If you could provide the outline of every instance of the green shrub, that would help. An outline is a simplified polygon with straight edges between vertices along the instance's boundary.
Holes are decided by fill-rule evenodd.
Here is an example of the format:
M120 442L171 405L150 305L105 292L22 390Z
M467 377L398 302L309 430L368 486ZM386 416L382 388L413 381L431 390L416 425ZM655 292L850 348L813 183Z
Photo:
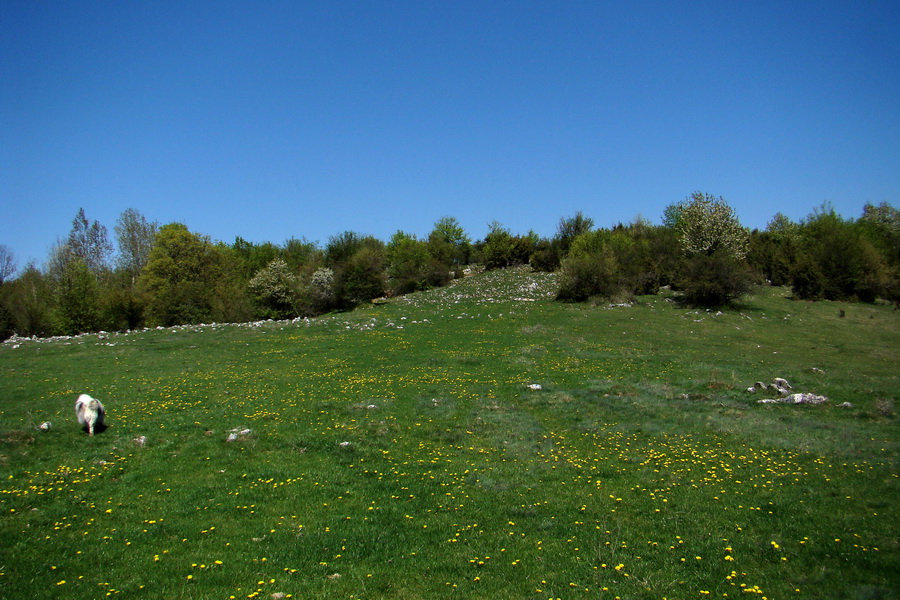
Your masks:
M378 249L370 246L364 246L351 257L341 274L338 297L339 306L352 307L383 295L385 291L386 281L384 269L384 253Z
M617 261L611 252L601 251L593 254L582 254L568 257L562 264L560 274L560 286L557 296L558 300L574 302L581 302L594 298L611 298L621 293L623 289L618 271Z
M295 316L299 282L297 275L291 271L286 262L280 258L275 258L264 268L259 270L249 282L249 288L265 311L264 316L279 319Z
M824 277L821 270L816 262L809 254L804 252L799 254L796 262L793 267L791 272L792 284L792 292L797 299L806 300L818 300L823 297L824 287Z
M736 258L726 251L710 254L697 254L689 258L684 280L681 287L685 304L698 307L721 307L731 303L750 291L753 285L752 274L744 262Z

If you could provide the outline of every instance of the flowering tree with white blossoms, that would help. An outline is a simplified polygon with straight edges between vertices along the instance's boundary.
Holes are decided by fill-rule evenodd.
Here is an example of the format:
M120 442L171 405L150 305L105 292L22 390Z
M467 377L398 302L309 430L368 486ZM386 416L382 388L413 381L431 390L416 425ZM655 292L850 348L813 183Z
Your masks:
M310 284L310 292L314 307L317 312L326 310L332 306L335 300L335 278L333 270L327 267L323 267L318 269L313 273Z
M271 311L272 315L280 318L292 315L297 294L298 284L298 277L291 270L285 261L279 257L270 262L267 266L256 273L249 283L250 290L254 293L264 306Z
M673 226L677 232L682 251L688 256L705 255L709 256L719 251L723 251L731 257L740 260L744 258L748 249L749 233L740 223L734 211L722 197L716 198L708 194L695 192L689 198L666 209L665 220L667 225Z
M686 303L691 305L711 307L729 304L749 291L752 286L751 275L744 260L749 244L749 233L740 223L734 211L723 198L696 192L684 201L668 206L664 214L664 224L676 232L682 251L687 259L680 283Z

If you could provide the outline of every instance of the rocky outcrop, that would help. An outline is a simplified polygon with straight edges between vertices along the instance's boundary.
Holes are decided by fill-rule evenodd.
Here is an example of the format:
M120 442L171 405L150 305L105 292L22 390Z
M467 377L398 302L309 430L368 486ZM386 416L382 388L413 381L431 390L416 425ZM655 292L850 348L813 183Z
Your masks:
M787 380L779 377L773 379L772 383L768 385L759 381L747 389L748 392L753 393L764 391L773 391L779 394L779 398L769 398L758 400L759 404L810 404L817 405L822 404L828 401L828 397L806 392L792 393L793 388Z

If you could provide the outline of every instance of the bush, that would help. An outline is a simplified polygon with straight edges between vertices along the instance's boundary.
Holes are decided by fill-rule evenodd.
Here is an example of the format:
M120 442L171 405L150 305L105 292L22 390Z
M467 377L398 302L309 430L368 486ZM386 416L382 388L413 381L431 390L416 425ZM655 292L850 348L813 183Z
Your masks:
M282 258L275 258L264 268L259 270L249 282L249 289L256 296L257 300L264 308L266 317L281 319L295 316L299 282L297 277Z
M715 252L711 255L703 254L696 254L688 260L685 276L682 286L684 301L690 306L714 308L727 305L752 290L753 282L749 268L740 260L736 258L729 252Z
M801 231L805 256L795 263L793 289L798 298L806 299L851 300L874 301L877 297L889 294L896 276L885 257L865 234L867 225L844 220L827 204L813 213L802 226Z
M570 257L563 261L560 273L560 286L557 296L557 300L573 302L581 302L594 298L611 298L622 293L623 289L618 272L618 264L611 252L604 251L593 254L584 254Z
M818 265L808 253L800 253L791 273L792 281L792 291L795 298L803 300L818 300L822 298L824 291L824 277L821 270Z
M333 270L329 268L323 267L316 270L312 275L309 287L309 292L311 303L311 307L314 314L326 312L334 307L335 299L335 279Z
M385 291L384 256L382 251L369 246L364 246L351 257L341 274L340 291L338 295L338 303L349 308L383 295Z
M385 251L387 266L388 284L389 292L393 295L400 295L423 289L426 285L426 271L429 260L429 256L426 243L419 240L414 236L398 231L392 237Z
M485 239L481 250L482 256L482 262L487 270L510 267L513 263L513 259L516 245L515 240L509 231L496 222L490 224L490 230Z
M554 272L559 268L561 263L558 245L546 240L541 240L536 246L529 260L532 269L539 272Z
M453 276L448 265L436 260L431 259L426 266L425 277L425 283L426 287L442 287L449 283Z

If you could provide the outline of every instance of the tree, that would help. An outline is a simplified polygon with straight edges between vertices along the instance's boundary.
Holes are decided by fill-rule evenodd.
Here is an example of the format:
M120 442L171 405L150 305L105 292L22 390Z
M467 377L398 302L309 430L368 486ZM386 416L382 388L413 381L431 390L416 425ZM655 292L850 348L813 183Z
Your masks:
M428 252L434 260L445 265L450 269L458 269L469 262L471 250L471 240L455 217L443 217L435 223L432 231L428 237Z
M334 307L335 298L335 279L333 270L327 267L323 267L316 270L313 274L310 281L309 290L312 310L315 315L329 310Z
M148 321L152 324L167 326L177 324L200 323L210 318L213 314L212 307L216 284L220 269L219 256L208 238L190 232L186 226L180 223L171 223L161 227L158 232L146 266L138 282L138 287L147 294L147 305Z
M687 256L703 254L708 256L721 251L738 260L743 259L747 250L749 233L740 223L734 211L722 197L716 198L708 194L695 192L687 200L666 209L664 220L676 229L682 250Z
M11 313L12 323L16 333L25 336L37 335L42 337L54 334L53 319L53 286L49 277L43 273L33 264L29 264L17 278L3 286L6 293L7 310Z
M591 231L594 225L593 220L585 216L579 210L574 217L560 218L555 236L550 240L538 240L535 244L535 248L529 259L532 268L537 271L552 272L559 268L561 264L569 254L572 242L580 236Z
M91 271L84 260L79 256L75 256L66 263L60 279L57 284L57 317L59 330L64 334L71 335L98 330L100 323L99 294L99 286L95 275Z
M282 255L281 248L270 242L266 242L259 244L248 241L239 236L231 247L232 250L241 261L244 269L248 277L252 276L264 268L274 260Z
M572 241L580 235L588 232L592 230L594 226L594 220L584 216L582 212L578 211L573 217L565 218L561 218L558 224L556 233L554 240L558 246L559 254L560 259L564 259L568 254Z
M85 215L85 210L80 208L74 219L67 243L68 248L72 255L80 258L91 272L97 275L108 268L108 260L114 248L108 239L107 229L97 221L90 222Z
M314 262L321 260L321 253L316 244L305 239L298 239L292 237L284 243L282 254L285 261L292 268L296 268L309 265Z
M133 208L128 208L121 214L114 228L116 235L119 252L117 259L118 267L129 273L133 286L142 270L147 264L156 234L159 227L156 222L148 222L144 216Z
M411 235L398 230L391 238L385 250L385 257L387 265L388 284L392 294L404 294L425 288L426 283L426 276L429 259L427 244L417 239L415 235ZM445 269L449 269L448 265Z
M347 231L330 238L324 253L325 265L333 270L334 276L335 303L340 307L351 307L370 299L378 297L384 293L385 284L384 263L385 246L383 242L372 236L363 236L355 232Z
M486 269L506 268L512 264L515 247L515 241L509 230L505 228L497 221L493 221L489 226L489 231L485 238L482 250L482 261Z
M794 291L798 298L805 299L847 300L856 298L865 301L873 301L880 295L888 295L893 287L892 280L896 280L896 273L892 274L889 265L868 236L864 225L843 218L827 203L816 209L801 225L800 232L802 252L808 255L811 266L805 259L797 262L794 274Z
M740 223L734 211L723 198L696 192L682 202L666 207L664 214L664 227L675 230L682 254L687 258L679 285L684 292L685 301L690 305L712 307L725 305L745 294L750 288L749 274L744 260L749 244L749 233Z
M245 322L253 319L256 312L248 289L249 278L245 272L241 261L234 249L220 242L211 246L211 262L214 271L210 274L211 296L210 303L212 319L218 322Z
M13 277L17 270L15 255L6 245L0 244L0 284L1 284Z
M799 226L781 212L777 212L767 224L766 231L768 233L785 236L796 235Z
M900 211L895 208L887 202L883 202L877 206L870 204L864 205L863 214L858 222L867 238L881 251L888 263L900 268Z
M366 242L367 238L353 231L346 231L330 237L324 252L324 257L326 265L334 269L340 270L350 259Z
M299 281L297 275L291 271L286 262L279 257L270 262L267 266L256 273L249 283L249 287L259 302L267 309L267 316L280 319L295 316L296 312L295 307L298 293Z
M746 259L749 265L759 272L765 280L776 286L790 285L792 280L792 272L797 264L800 247L799 225L795 223L779 211L768 223L766 229L761 232L755 229L750 235Z
M385 290L384 249L371 244L365 244L346 262L341 274L339 300L346 306L354 306L383 295Z

